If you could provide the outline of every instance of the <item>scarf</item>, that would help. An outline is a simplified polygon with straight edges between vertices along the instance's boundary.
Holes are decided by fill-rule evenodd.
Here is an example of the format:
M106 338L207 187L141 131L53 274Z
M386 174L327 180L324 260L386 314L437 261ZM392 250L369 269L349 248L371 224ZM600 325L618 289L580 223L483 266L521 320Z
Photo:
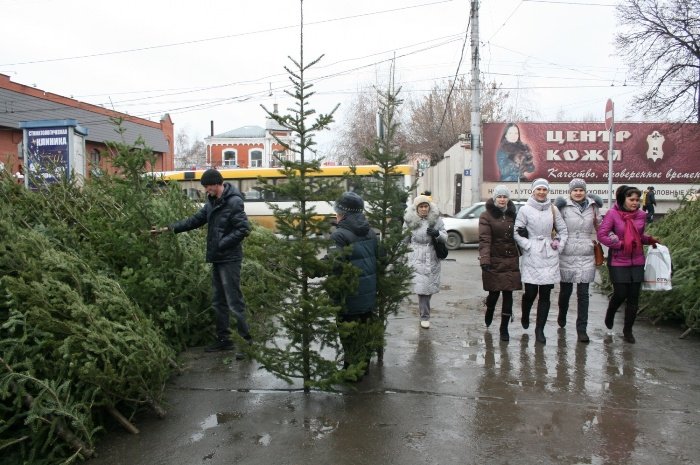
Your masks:
M624 223L623 250L626 255L631 255L633 251L640 251L642 248L642 242L640 234L634 223L634 218L637 211L629 212L618 210L618 212Z
M573 203L576 207L577 206L581 213L583 213L587 207L589 203L587 198L584 198L581 202L573 201Z

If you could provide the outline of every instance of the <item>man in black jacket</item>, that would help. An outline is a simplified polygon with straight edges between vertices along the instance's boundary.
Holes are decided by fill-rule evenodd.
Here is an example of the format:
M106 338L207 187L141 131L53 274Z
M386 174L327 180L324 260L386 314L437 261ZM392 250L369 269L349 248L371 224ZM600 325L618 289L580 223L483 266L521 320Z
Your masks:
M655 195L655 191L653 186L649 186L647 190L644 204L642 209L646 211L646 218L648 223L653 222L654 218L655 208L656 204Z
M221 173L214 169L208 169L202 174L201 181L207 194L207 200L202 208L192 216L165 227L152 230L154 234L170 230L176 233L185 232L208 224L206 255L206 261L212 264L212 272L213 306L215 314L217 341L204 350L208 352L230 350L234 347L230 337L230 313L236 318L238 334L249 343L251 339L245 315L245 304L240 285L241 266L243 257L242 242L251 230L244 208L243 194L234 186L224 182ZM239 350L236 354L237 359L245 358L245 354Z
M331 235L333 244L329 250L329 256L342 257L341 260L348 262L358 269L357 288L351 286L332 297L341 307L339 322L358 322L353 333L341 335L341 340L344 350L346 367L364 360L368 363L372 351L367 345L368 325L371 321L376 302L377 280L377 241L376 234L371 228L364 214L364 203L361 197L353 192L345 192L336 202L334 207L336 214L337 226Z

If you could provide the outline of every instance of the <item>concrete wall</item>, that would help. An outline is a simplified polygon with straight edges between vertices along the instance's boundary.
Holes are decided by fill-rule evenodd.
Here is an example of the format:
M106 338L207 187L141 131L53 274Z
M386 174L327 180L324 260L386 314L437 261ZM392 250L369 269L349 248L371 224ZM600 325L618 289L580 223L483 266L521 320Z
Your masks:
M471 176L462 176L462 186L455 186L455 175L464 173L464 169L469 169L471 164L471 152L459 142L445 152L445 158L437 164L426 169L423 176L419 179L418 188L419 193L427 190L431 191L434 203L436 203L442 214L453 215L460 210L472 204L471 193ZM461 192L461 202L456 206L456 194L458 187Z

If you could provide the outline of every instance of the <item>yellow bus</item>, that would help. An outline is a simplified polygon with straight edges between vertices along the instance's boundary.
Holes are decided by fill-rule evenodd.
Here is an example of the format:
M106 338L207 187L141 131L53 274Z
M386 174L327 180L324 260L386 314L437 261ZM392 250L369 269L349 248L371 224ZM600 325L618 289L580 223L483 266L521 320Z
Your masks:
M290 208L294 203L288 199L272 198L262 192L257 178L263 178L274 184L285 183L287 179L278 168L252 168L242 169L219 169L225 181L230 183L239 189L245 196L245 209L249 219L264 227L275 230L276 222L268 203L273 203L282 208ZM203 187L200 183L201 177L205 170L185 170L154 173L156 178L165 181L177 181L188 197L196 201L203 201L205 193ZM396 179L397 184L407 189L412 189L415 179L415 168L410 165L398 165L395 170L397 174ZM342 178L350 174L351 166L323 166L320 172L310 173L309 176L319 177ZM327 200L310 203L320 215L329 216L335 215L331 203L336 199L325 199ZM357 176L369 177L381 169L376 165L359 165L354 168ZM348 191L359 191L359 186L355 185L351 179L347 179L344 189Z

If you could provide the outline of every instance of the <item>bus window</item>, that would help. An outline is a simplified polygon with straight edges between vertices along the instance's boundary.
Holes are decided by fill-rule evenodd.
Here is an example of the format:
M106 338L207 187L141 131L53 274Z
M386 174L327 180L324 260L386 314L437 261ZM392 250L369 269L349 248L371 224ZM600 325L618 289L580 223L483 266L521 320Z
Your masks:
M187 198L191 200L198 201L203 201L204 199L204 192L196 188L188 188L183 190L186 194Z
M275 194L275 201L289 201L292 200L283 194L278 192L276 193ZM287 178L277 178L275 179L274 180L274 184L277 185L281 185L289 182Z
M245 201L255 201L262 200L262 195L259 187L257 179L240 179L241 185L241 191L245 196Z
M307 178L307 182L316 184L312 187L317 190L318 197L315 199L322 201L334 201L337 197L337 193L336 184L339 179L338 177L324 176L315 176ZM341 181L340 184L340 189L345 192L345 182Z

